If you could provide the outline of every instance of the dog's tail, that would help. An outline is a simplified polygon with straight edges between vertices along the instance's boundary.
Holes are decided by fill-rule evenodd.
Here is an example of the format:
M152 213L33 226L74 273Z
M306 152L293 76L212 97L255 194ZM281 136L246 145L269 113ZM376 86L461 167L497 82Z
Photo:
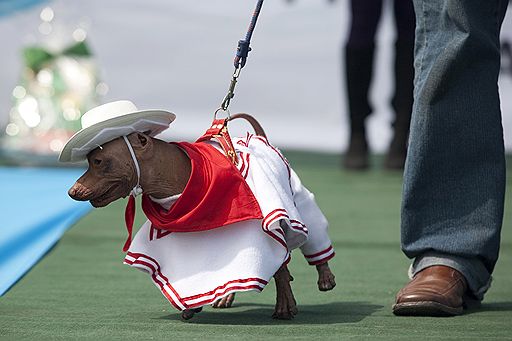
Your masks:
M266 135L262 127L258 121L252 116L246 113L238 113L231 116L230 120L239 119L237 118L242 118L246 120L250 123L256 134L257 135L266 138Z

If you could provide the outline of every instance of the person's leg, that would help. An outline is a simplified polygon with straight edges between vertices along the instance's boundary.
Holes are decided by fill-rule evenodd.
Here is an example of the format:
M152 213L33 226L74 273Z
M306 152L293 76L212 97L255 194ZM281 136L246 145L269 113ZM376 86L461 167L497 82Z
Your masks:
M512 43L509 41L505 41L501 44L502 58L505 57L506 63L507 64L503 64L505 62L502 62L502 70L504 72L510 73L511 76L512 74Z
M414 0L416 15L415 79L414 102L403 188L401 227L402 250L410 258L414 259L411 276L420 277L421 271L435 265L445 265L462 273L472 294L481 299L488 286L498 255L504 206L505 174L504 148L497 80L500 66L499 31L506 7L501 0Z
M382 6L382 0L351 0L351 26L348 40L345 47L345 76L349 108L350 130L350 137L349 146L344 158L344 167L351 169L365 169L368 165L367 156L368 148L366 139L365 124L365 119L371 112L371 107L368 100L368 95L372 76L374 53L374 40L376 31L381 14Z
M412 0L394 0L394 15L396 30L394 73L395 85L395 92L392 100L392 104L395 114L395 119L393 123L393 135L388 152L384 161L384 166L389 169L403 169L405 163L407 148L407 143L413 100L413 89L414 71L413 62L415 19L415 15Z

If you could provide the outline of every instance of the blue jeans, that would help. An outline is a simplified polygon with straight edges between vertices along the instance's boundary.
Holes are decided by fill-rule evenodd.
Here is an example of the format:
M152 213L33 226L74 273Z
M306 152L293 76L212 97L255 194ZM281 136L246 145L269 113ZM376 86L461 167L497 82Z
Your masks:
M463 273L474 296L481 300L489 286L492 272L498 257L504 206L505 182L505 164L503 135L497 82L500 67L499 32L508 1L500 0L414 0L416 23L414 101L407 159L404 175L401 220L401 248L409 258L414 259L411 269L411 276L431 265L448 265Z

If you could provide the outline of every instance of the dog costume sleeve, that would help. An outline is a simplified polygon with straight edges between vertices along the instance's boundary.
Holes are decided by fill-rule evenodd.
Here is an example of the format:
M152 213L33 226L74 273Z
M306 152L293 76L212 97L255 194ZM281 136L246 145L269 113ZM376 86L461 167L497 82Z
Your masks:
M300 213L302 218L308 229L308 240L299 248L310 265L315 265L323 263L334 257L335 253L330 239L328 233L328 222L315 201L315 196L307 188L303 186L298 176L292 169L291 172L291 182L294 193L294 200Z

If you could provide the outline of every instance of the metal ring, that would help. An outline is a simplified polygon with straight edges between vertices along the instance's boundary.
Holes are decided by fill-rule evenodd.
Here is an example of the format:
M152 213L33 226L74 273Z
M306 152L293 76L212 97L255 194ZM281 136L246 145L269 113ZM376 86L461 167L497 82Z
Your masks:
M228 109L224 109L221 107L217 109L214 114L214 119L217 119L217 113L220 111L222 111L226 113L227 120L230 120L231 118L230 111Z

